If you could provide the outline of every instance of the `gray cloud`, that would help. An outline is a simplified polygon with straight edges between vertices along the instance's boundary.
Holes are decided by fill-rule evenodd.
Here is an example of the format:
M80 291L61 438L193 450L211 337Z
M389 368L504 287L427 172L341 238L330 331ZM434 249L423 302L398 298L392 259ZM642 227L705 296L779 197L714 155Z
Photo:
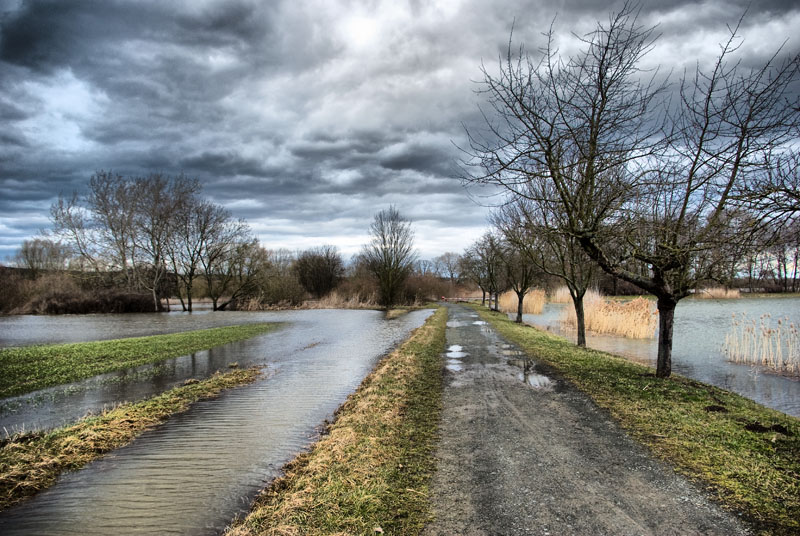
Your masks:
M127 176L157 171L198 177L207 196L248 220L267 246L305 246L335 242L352 252L376 211L391 204L419 222L418 240L425 245L424 257L463 247L478 235L485 224L486 209L473 202L456 179L457 144L464 144L463 126L479 123L479 67L483 60L490 69L506 47L513 22L517 39L533 51L556 13L559 36L591 28L595 19L607 17L608 3L597 0L564 0L556 6L542 0L359 1L355 0L262 1L60 0L0 1L0 258L46 223L48 206L59 193L83 189L94 170L110 169ZM660 39L653 60L673 66L715 50L717 39L750 3L743 0L696 2L674 0L642 4L643 21L659 25ZM750 6L743 34L757 44L750 54L755 58L794 33L790 25L800 22L795 2L774 0Z

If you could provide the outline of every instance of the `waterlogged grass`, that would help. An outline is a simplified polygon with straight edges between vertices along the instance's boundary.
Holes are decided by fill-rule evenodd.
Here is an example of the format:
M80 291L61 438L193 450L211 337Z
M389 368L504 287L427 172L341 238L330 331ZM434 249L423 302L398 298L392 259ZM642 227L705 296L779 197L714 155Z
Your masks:
M680 472L701 483L723 505L742 514L763 534L800 534L800 420L762 406L736 394L676 375L664 380L655 378L654 370L599 351L581 349L564 340L527 326L511 323L506 316L475 307L503 336L515 342L536 359L554 367L614 416L631 435L649 447L655 454L671 463Z
M119 406L98 416L87 417L75 424L47 432L37 432L13 436L3 441L0 447L0 511L52 485L63 471L77 469L108 452L129 443L145 430L165 421L173 414L186 411L192 403L217 396L221 391L254 381L261 373L255 367L215 375L205 380L186 384L144 401Z
M445 347L446 309L441 308L396 351L382 361L338 411L336 420L311 451L298 457L285 468L285 476L274 481L256 501L250 514L231 528L227 536L259 535L386 534L417 535L431 516L428 494L429 481L435 469L435 443L441 407L442 380L441 355Z
M0 398L21 394L52 386L73 382L96 375L166 360L252 337L276 329L277 323L261 323L199 330L170 334L92 342L10 348L0 350Z

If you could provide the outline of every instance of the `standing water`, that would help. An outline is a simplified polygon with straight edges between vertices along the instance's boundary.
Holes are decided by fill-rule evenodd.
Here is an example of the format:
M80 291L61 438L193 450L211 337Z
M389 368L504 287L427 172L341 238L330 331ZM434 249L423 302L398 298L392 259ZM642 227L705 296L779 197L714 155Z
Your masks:
M757 319L764 314L770 314L774 322L787 316L796 325L800 324L800 298L743 298L731 300L689 299L680 301L675 311L672 360L673 372L735 392L759 403L800 418L800 381L775 374L763 368L729 362L722 351L726 335L732 327L732 315L746 313L749 318ZM655 367L657 355L657 337L652 339L632 339L616 336L600 335L587 331L587 346L623 356L640 363ZM525 322L565 337L571 341L575 340L575 329L563 329L559 320L563 309L572 304L547 304L541 315L523 315Z
M201 402L156 429L146 432L130 445L61 478L57 485L0 515L2 534L218 534L239 513L244 513L258 490L278 474L280 467L311 442L316 430L358 385L379 358L424 322L431 311L416 311L387 322L377 311L297 311L252 315L258 321L273 320L290 322L283 330L251 339L237 353L251 356L251 362L267 364L269 377L254 384L227 392L216 400Z

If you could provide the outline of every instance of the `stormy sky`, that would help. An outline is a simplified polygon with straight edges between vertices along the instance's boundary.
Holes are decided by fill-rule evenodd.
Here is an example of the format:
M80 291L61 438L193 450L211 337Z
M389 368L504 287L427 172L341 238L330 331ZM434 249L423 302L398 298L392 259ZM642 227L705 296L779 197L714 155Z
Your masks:
M392 204L412 220L421 257L431 258L446 251L460 252L486 229L485 192L465 189L458 179L458 147L465 144L464 129L480 126L480 62L491 68L506 48L513 23L515 40L534 50L554 16L563 51L570 51L569 31L583 33L622 4L598 1L498 0L172 0L0 0L0 261L14 253L22 241L49 227L49 207L59 193L83 192L94 170L111 170L124 175L143 175L154 171L200 178L206 196L247 220L265 247L299 249L326 244L337 245L348 258L364 243L374 213ZM693 2L668 0L642 3L642 22L659 25L657 46L646 61L676 72L712 59L749 2L744 0ZM786 50L799 50L800 7L795 0L751 2L742 30L744 63L766 58L788 39Z

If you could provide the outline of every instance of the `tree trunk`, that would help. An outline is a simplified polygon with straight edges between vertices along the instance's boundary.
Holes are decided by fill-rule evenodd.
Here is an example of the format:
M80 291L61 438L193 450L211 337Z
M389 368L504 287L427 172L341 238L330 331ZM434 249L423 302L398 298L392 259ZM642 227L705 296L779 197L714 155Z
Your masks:
M521 293L517 292L518 300L517 315L515 321L517 323L522 323L523 307L523 301L526 293Z
M152 294L154 302L154 312L159 312L160 308L160 305L156 287L155 283L152 290Z
M485 306L486 300L486 291L482 289L482 301L481 306Z
M660 378L666 378L670 376L671 372L671 356L673 336L674 313L677 301L671 297L659 297L657 301L657 307L659 315L659 329L658 348L656 376Z
M572 299L576 315L577 337L577 345L580 347L586 347L585 322L585 316L583 300L583 294L579 297L573 297Z

